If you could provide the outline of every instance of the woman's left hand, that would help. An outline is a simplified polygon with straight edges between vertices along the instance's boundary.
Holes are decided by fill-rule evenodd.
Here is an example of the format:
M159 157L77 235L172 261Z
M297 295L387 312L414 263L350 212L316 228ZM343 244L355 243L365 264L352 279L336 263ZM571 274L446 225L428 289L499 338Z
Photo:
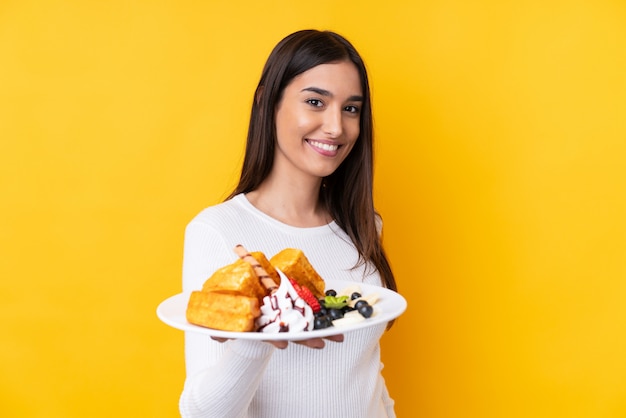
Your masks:
M325 347L325 339L330 341L337 342L343 342L344 338L344 334L336 334L338 335L333 335L322 338L315 338L304 340L296 341L292 341L292 343L303 345L307 347L316 349L320 349ZM283 349L287 347L290 341L286 340L279 341L265 341L271 344L280 349Z

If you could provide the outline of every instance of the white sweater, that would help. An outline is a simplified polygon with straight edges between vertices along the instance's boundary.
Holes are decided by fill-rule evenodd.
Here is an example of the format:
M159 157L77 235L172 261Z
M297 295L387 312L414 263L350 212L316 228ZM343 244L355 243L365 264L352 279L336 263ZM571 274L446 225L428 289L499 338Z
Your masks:
M392 400L389 396L381 372L379 340L386 326L381 325L346 333L344 343L327 341L324 349L311 349L291 342L284 351L261 341L231 340L224 343L217 342L202 334L187 332L185 336L186 379L179 406L182 417L249 418L316 418L320 417L363 418L395 417ZM300 228L286 225L259 211L241 194L228 201L206 209L197 215L186 227L183 269L183 292L197 291L216 269L235 261L237 257L233 250L237 244L241 244L250 251L261 251L269 258L286 247L301 249L319 274L325 279L353 280L359 282L380 285L380 278L377 272L366 274L364 266L352 270L359 256L348 236L333 222L322 227Z

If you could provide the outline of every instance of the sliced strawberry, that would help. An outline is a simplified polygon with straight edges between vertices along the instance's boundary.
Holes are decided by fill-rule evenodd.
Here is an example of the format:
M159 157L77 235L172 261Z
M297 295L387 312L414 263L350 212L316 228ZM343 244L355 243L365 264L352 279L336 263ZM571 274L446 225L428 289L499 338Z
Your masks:
M321 310L321 306L316 298L310 290L306 286L302 286L297 283L294 279L290 278L288 279L298 294L311 308L314 313L315 313Z
M302 297L302 298L312 309L314 313L315 313L321 310L321 306L319 302L310 289L304 286L301 286L301 288L302 292L298 294Z

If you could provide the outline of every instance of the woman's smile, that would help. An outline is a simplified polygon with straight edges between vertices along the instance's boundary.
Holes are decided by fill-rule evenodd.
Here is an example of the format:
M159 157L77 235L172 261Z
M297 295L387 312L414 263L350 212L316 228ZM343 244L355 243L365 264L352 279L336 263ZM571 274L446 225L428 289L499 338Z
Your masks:
M329 156L333 156L337 155L337 151L341 145L311 139L307 139L308 144L316 151L323 155Z

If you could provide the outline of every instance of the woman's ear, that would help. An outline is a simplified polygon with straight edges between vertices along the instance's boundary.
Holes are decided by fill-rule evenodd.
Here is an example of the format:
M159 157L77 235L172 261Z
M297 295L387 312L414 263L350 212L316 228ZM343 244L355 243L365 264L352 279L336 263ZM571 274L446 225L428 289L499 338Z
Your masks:
M255 94L255 101L257 105L260 103L264 89L264 85L263 87L262 85L258 87Z

